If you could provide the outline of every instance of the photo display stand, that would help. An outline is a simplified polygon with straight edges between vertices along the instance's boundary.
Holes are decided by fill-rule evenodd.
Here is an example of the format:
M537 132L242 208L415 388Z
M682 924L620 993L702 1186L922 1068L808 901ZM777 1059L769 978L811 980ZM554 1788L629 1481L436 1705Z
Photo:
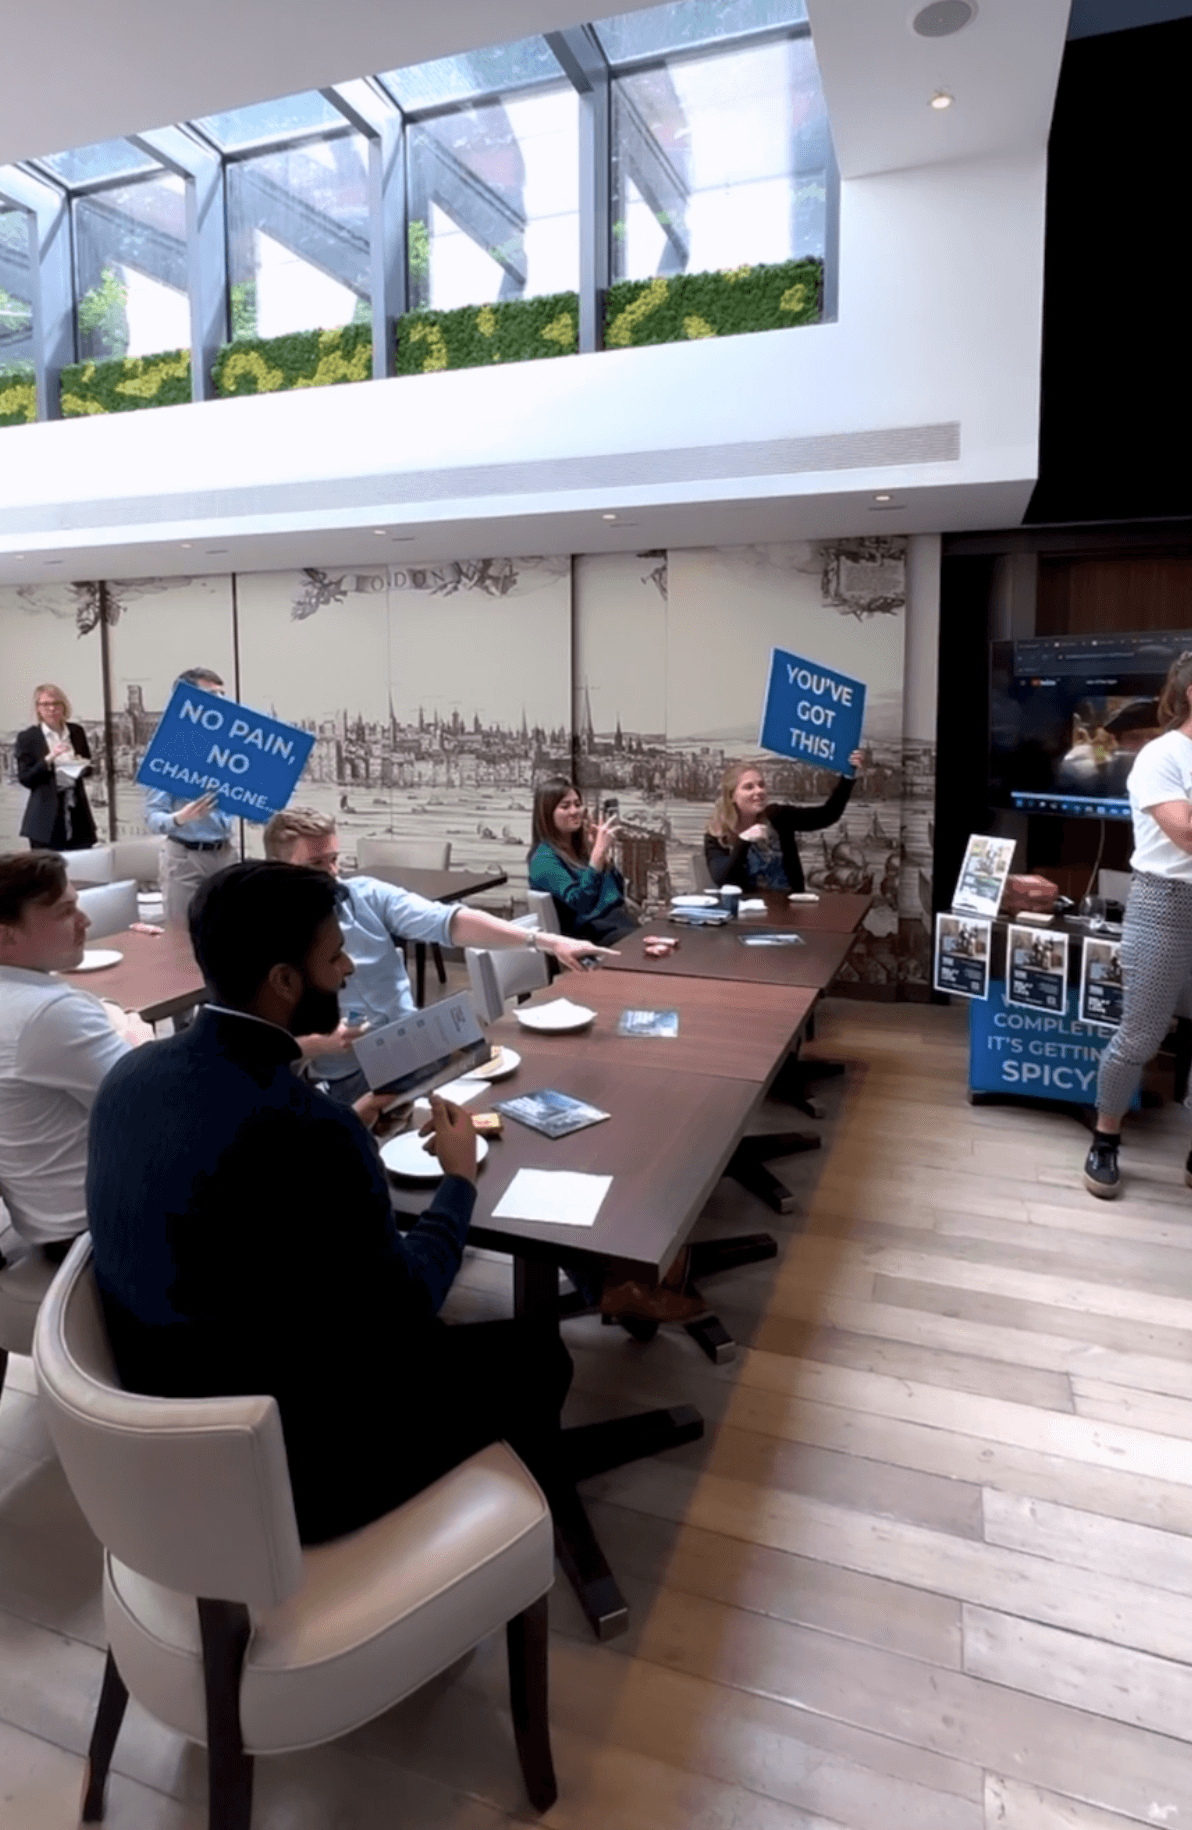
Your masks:
M934 957L934 988L942 993L983 1000L989 996L992 923L990 919L954 913L937 915Z
M1011 924L1007 934L1006 1003L1022 1008L1063 1014L1067 1007L1068 935L1064 933Z
M1082 947L1079 998L1079 1017L1082 1022L1101 1027L1119 1027L1122 1021L1123 981L1120 940L1089 935L1084 939Z

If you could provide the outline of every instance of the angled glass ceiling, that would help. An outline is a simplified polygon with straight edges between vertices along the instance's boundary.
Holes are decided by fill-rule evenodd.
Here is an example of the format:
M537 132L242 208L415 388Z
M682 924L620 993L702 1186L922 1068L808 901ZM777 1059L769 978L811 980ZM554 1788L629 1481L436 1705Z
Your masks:
M313 133L347 125L342 115L316 91L309 91L200 118L193 123L223 150L232 151L306 132Z
M159 169L158 162L123 138L94 144L40 158L36 163L69 186L110 179Z
M614 64L663 55L682 49L711 44L776 27L807 23L806 0L674 0L669 4L594 21L592 26L609 61Z
M472 98L559 80L564 74L544 38L536 37L460 54L384 73L381 79L403 109L414 112Z

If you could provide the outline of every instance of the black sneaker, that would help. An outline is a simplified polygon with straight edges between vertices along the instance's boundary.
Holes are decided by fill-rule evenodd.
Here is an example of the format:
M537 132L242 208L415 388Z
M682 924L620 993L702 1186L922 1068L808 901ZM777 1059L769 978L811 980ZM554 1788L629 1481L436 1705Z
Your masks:
M1120 1179L1118 1163L1118 1140L1096 1135L1087 1155L1084 1171L1084 1183L1087 1190L1095 1196L1105 1199L1115 1198L1120 1191ZM1192 1166L1192 1153L1188 1160ZM1192 1185L1192 1172L1188 1180Z

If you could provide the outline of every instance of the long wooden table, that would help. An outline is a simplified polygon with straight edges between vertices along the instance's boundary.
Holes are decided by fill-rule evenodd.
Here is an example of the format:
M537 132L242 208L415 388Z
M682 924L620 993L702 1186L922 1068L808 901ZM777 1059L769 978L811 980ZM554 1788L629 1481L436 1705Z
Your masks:
M78 989L109 1000L153 1023L175 1016L201 1002L206 996L202 975L195 960L187 932L169 926L156 936L127 930L102 938L91 950L117 950L124 955L115 965L90 971L65 973L60 975Z
M655 977L690 976L778 986L801 986L823 991L831 984L851 950L856 933L873 897L848 894L824 896L818 904L791 904L783 892L766 895L767 914L745 915L714 928L691 927L672 922L666 914L645 922L618 943L618 957L605 963L611 970L650 974ZM799 945L769 947L744 945L746 935L767 930L797 933ZM647 957L643 942L652 935L676 939L679 945L662 958Z

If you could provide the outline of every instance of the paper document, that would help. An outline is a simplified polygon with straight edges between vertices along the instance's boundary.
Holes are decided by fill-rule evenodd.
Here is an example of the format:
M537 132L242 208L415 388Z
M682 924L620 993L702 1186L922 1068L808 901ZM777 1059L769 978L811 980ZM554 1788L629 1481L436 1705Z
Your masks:
M583 1173L522 1168L518 1171L493 1212L493 1219L517 1219L561 1225L590 1226L594 1224L613 1177Z
M767 913L767 905L763 898L745 898L738 904L738 914Z

